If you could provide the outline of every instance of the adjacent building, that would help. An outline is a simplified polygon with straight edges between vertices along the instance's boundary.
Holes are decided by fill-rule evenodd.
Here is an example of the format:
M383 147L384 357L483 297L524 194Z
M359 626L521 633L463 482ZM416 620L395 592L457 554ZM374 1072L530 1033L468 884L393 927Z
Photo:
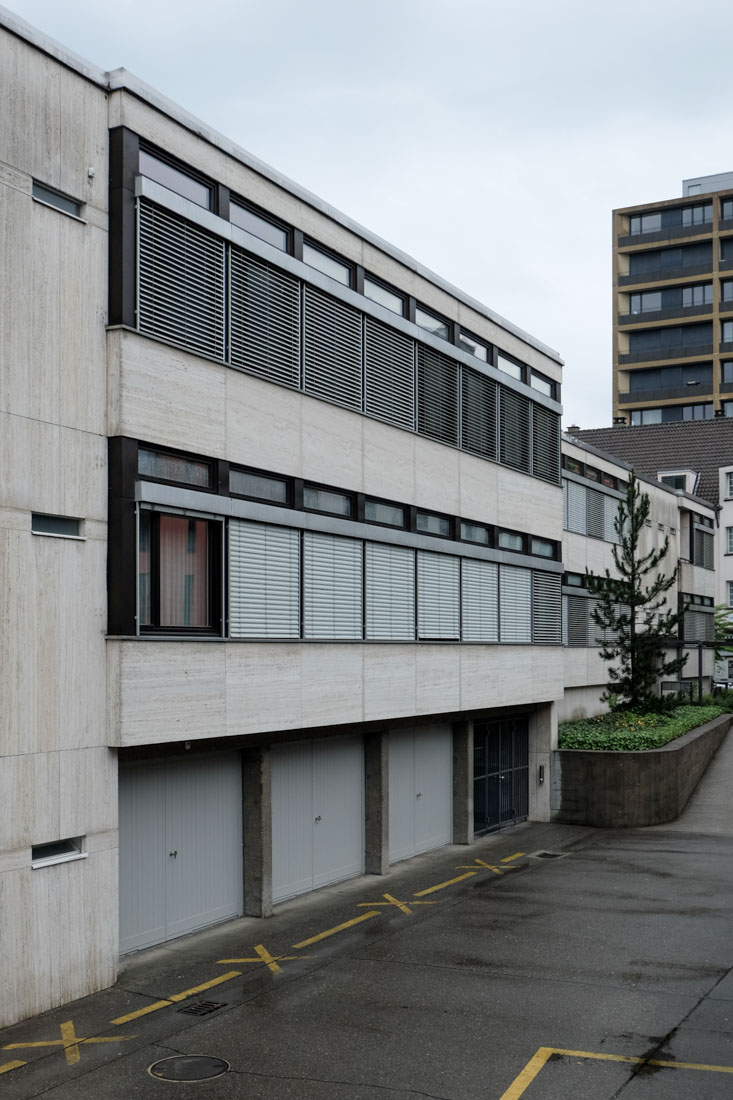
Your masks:
M682 181L682 197L615 210L613 216L613 417L620 422L639 425L701 420L733 415L733 172Z

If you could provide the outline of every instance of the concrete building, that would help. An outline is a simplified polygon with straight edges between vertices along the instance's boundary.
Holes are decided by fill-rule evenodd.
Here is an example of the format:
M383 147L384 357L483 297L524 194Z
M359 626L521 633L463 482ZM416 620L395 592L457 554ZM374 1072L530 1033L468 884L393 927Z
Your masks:
M733 172L682 181L682 197L614 210L613 222L613 418L635 425L701 420L733 415Z
M591 458L564 471L575 518L582 488L589 527L564 536L560 453L561 361L555 352L193 118L125 71L101 72L0 8L0 170L3 321L0 333L0 661L4 676L0 713L0 1026L112 984L121 955L239 915L268 916L285 899L493 829L550 815L548 772L560 708L598 710L599 661L575 632L577 588L563 574L609 558L608 528L598 535ZM611 516L624 469L593 458L610 480L599 488ZM659 487L660 522L670 527L681 498ZM568 648L561 646L563 593Z

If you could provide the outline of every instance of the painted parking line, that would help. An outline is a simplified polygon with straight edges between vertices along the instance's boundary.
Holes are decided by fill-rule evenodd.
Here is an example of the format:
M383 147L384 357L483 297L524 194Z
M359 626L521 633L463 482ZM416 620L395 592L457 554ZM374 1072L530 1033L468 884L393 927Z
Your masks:
M441 890L447 887L473 876L477 873L475 870L469 870L467 873L422 890L414 893L414 897L421 897Z
M115 1043L126 1041L135 1036L93 1037L86 1038L77 1036L73 1020L59 1024L60 1039L7 1044L1 1049L5 1050L56 1047L63 1047L67 1065L74 1065L81 1060L80 1046L88 1044ZM7 1064L11 1069L26 1063Z
M412 915L412 910L409 906L422 905L431 905L435 902L416 901L410 900L409 902L403 901L397 899L389 893L385 893L381 896L387 900L383 901L361 903L357 903L358 907L374 906L375 907L386 907L391 906L396 908L406 914Z
M523 856L525 853L521 852L517 852L510 856L504 857L499 862L505 863L509 863Z
M357 917L326 930L298 943L292 945L293 949L301 949L321 941L378 915L378 910L373 910Z
M179 1002L191 996L226 982L241 975L241 971L233 970L218 977L182 992L172 995L168 998L153 1003L135 1011L111 1020L111 1024L119 1026L175 1003Z
M511 870L511 868L501 868L495 865L490 864L478 858L476 858L471 865L457 865L457 869L468 868L487 869L498 875L503 875L506 870Z
M637 1065L646 1065L663 1068L733 1074L733 1066L726 1066L698 1063L681 1062L621 1055L547 1047L540 1047L510 1086L501 1096L499 1100L519 1100L531 1083L536 1079L540 1072L552 1056L560 1056Z
M27 1064L25 1061L15 1060L10 1062L0 1065L0 1075L21 1067Z
M301 958L306 958L309 956L272 956L269 952L261 943L254 947L256 957L234 958L229 958L217 960L217 962L223 964L230 963L265 963L272 973L278 973L282 972L282 968L278 965L280 961L291 961Z

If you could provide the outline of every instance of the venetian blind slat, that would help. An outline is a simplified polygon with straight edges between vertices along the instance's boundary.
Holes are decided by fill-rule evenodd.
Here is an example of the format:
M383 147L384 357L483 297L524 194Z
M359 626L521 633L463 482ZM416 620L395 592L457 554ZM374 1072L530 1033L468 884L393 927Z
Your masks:
M586 534L586 510L586 487L567 479L566 483L567 505L567 518L566 522L567 530L581 534Z
M300 633L300 539L298 530L231 519L229 526L229 635L236 638L298 638Z
M287 386L296 387L300 386L300 285L298 280L247 254L236 248L231 249L231 284L230 357L233 365L242 367L260 376Z
M530 473L530 403L528 397L517 393L505 386L499 385L499 440L500 444L499 457L501 463L524 472Z
M532 639L531 600L531 570L519 567L501 565L499 573L500 585L500 640L504 643L530 643Z
M499 634L498 611L498 567L495 563L463 559L461 592L462 606L462 637L465 642L497 642Z
M458 441L458 364L442 354L422 345L418 345L417 359L418 369L418 392L417 397L418 429L420 433L440 441L456 445Z
M532 401L532 431L533 435L532 458L532 471L534 476L558 485L560 478L560 416Z
M362 635L362 601L363 545L360 540L307 532L304 535L304 558L303 573L304 633L306 638L360 639Z
M534 570L532 576L532 641L536 644L559 644L562 639L561 608L561 578L559 574L552 574Z
M374 543L366 543L366 576L365 581L366 603L366 637L370 639L401 640L413 640L415 636L415 552L411 549Z
M223 361L225 357L225 243L193 225L145 201L139 202L138 327L142 331L184 348Z
M365 391L365 412L380 419L414 430L415 424L415 344L411 339L367 316L364 323Z
M458 639L460 635L460 580L459 559L454 556L418 551L418 634L421 639Z
M358 312L306 285L304 291L304 388L306 392L356 410L362 411L362 317Z
M464 366L461 369L461 448L492 460L496 460L496 437L497 429L496 404L497 384L480 373Z

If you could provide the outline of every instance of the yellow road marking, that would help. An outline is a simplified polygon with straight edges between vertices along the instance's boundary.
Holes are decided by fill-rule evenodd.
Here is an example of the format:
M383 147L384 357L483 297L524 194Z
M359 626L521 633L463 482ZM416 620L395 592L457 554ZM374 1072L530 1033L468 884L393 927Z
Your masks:
M443 889L449 886L473 876L478 872L471 870L467 872L467 873L430 887L415 893L414 897L421 897Z
M387 900L380 902L357 903L358 907L374 906L377 907L394 906L404 913L409 914L413 914L410 906L435 904L434 902L412 901L412 899L409 903L396 899L390 893L385 893L381 896Z
M16 1060L0 1065L0 1074L7 1073L14 1069L19 1068L27 1064L25 1061Z
M373 910L329 929L291 946L295 949L301 949L323 940L346 929L356 925L380 914L377 910Z
M305 956L277 956L273 957L262 944L254 946L256 957L238 958L230 958L217 960L218 963L253 963L264 962L273 973L281 973L281 968L278 964L279 961L291 961Z
M643 1058L631 1056L564 1049L565 1048L540 1047L514 1081L502 1095L499 1100L518 1100L534 1080L552 1055L559 1055L563 1056L640 1065L644 1064L658 1067L733 1074L733 1066L724 1066Z
M498 875L503 875L504 869L498 867L490 864L480 859L476 858L473 864L469 865L457 865L458 869L461 869L469 867L477 867L481 869L488 869Z
M525 853L521 852L517 852L510 856L504 857L499 861L503 863L507 863L511 862L524 855Z
M168 999L161 1000L135 1011L111 1020L111 1024L119 1026L170 1005L181 1001L193 995L228 981L241 975L241 971L233 970L207 982L179 993L171 995Z
M68 1065L74 1065L80 1061L80 1052L79 1048L81 1044L95 1044L127 1041L135 1036L96 1037L84 1038L76 1036L75 1027L72 1020L59 1024L61 1039L46 1041L35 1041L27 1043L13 1043L3 1046L3 1050L50 1047L59 1046L64 1049L65 1058ZM21 1062L7 1064L1 1068L3 1073L10 1069L27 1063Z

